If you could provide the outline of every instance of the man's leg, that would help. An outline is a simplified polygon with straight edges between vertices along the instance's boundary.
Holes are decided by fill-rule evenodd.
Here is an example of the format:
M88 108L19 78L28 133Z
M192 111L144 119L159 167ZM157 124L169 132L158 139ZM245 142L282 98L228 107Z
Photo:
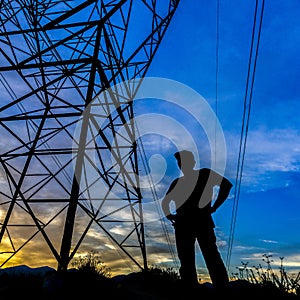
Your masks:
M175 231L176 243L177 251L181 266L180 267L180 273L181 279L184 284L191 285L197 285L198 281L196 269L195 264L195 243L196 239L191 229L183 226L179 226L175 226Z
M205 261L208 270L214 287L222 289L229 287L229 280L226 268L223 261L217 246L216 243L216 238L214 228L209 227L204 229L198 234L197 239Z

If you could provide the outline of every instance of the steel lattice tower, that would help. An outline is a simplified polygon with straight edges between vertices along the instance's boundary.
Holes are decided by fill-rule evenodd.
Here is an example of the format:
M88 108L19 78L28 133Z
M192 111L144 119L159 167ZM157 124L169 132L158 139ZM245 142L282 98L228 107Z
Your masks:
M119 251L141 268L147 268L141 193L139 189L137 145L135 139L133 97L139 86L132 81L120 95L118 91L108 92L106 97L93 101L96 96L123 81L144 77L177 7L179 0L134 0L128 1L80 0L1 0L0 5L0 155L0 260L0 268L16 258L19 263L28 253L37 259L47 255L57 262L57 270L65 270L80 247L90 243L101 231ZM86 150L94 150L95 161L86 162ZM94 176L91 181L87 182L87 169L92 169ZM91 113L90 103L99 107L98 114ZM79 138L74 140L74 133L80 121ZM121 136L118 129L121 125L126 129Z

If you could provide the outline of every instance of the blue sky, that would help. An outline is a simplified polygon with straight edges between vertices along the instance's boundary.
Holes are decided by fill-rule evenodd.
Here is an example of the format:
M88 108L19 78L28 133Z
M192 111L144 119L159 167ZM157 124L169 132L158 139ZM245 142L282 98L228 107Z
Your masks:
M157 200L162 198L173 178L179 175L173 154L179 146L195 151L200 155L196 166L212 166L212 155L206 130L202 125L211 122L215 127L216 117L226 144L226 167L223 172L235 185L243 111L243 102L245 97L248 62L250 50L255 1L219 0L219 39L217 39L217 0L187 1L182 0L163 39L146 76L169 81L169 90L164 90L164 99L152 97L135 102L135 112L138 126L145 134L141 137L148 162L153 168ZM272 254L276 267L280 262L279 257L284 257L284 265L292 272L300 269L300 246L298 229L300 208L298 187L300 178L299 161L300 146L299 131L300 90L299 86L300 70L300 4L298 0L274 0L265 2L263 21L253 92L250 119L234 237L231 255L231 273L243 262L248 261L250 265L257 265L262 262L263 254ZM151 203L154 191L143 187L146 239L149 264L175 265L167 243L169 237L174 249L174 231L168 222L155 212L157 203ZM234 188L227 201L214 215L218 240L224 261L227 255L234 197ZM125 272L124 261L111 251L116 249L97 236L97 229L93 228L83 249L99 250L105 263L119 272ZM42 244L37 243L29 250L36 266L41 250L48 254ZM134 42L136 37L145 35L140 26L129 33L128 40ZM198 251L197 262L199 274L207 273L201 255ZM220 140L215 142L217 152L224 148ZM122 228L116 226L112 230L122 235ZM16 94L25 87L19 84L15 89ZM209 113L206 117L200 114L205 107ZM136 13L139 23L144 17ZM218 73L216 51L218 41ZM168 237L164 233L163 225L167 228ZM139 168L143 168L141 156Z
M279 257L283 255L285 265L293 272L300 267L299 239L298 226L300 218L299 211L300 206L298 189L299 183L300 121L297 113L300 108L300 90L299 86L300 70L300 26L299 22L300 12L300 3L294 0L288 1L265 1L263 21L252 100L250 120L245 157L231 259L231 272L243 262L249 261L249 265L257 265L262 262L263 254L273 254L274 266L280 263ZM217 115L223 130L227 146L227 159L226 174L231 181L235 183L246 83L255 1L220 1L219 13L218 84L218 98L216 104L216 1L185 1L181 2L164 39L148 72L148 76L169 78L184 84L195 90L205 98L214 110L217 104ZM226 260L233 202L232 195L214 216L223 256ZM175 162L169 154L171 150L166 155L170 167L168 180L162 181L161 196L173 176L178 176L178 169L174 166ZM203 270L203 262L199 256L199 267ZM193 136L197 135L197 131L192 131ZM139 114L139 105L135 111Z

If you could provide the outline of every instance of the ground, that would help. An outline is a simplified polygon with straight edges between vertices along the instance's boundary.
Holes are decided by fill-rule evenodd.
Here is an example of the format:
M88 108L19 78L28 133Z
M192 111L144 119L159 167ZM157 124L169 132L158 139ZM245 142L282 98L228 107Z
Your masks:
M27 299L41 299L45 300L73 298L76 299L93 297L101 298L131 300L178 300L219 298L218 297L233 299L246 299L250 298L259 299L293 299L298 300L300 297L293 294L282 292L273 285L267 286L256 285L244 280L230 281L230 290L219 292L214 290L213 286L208 283L200 284L196 287L187 287L182 285L179 279L161 276L164 274L157 274L141 272L119 275L111 278L99 277L94 274L78 272L74 270L65 274L61 274L53 270L45 273L43 276L30 274L1 274L0 279L0 296L1 300L10 299L10 300L23 298Z

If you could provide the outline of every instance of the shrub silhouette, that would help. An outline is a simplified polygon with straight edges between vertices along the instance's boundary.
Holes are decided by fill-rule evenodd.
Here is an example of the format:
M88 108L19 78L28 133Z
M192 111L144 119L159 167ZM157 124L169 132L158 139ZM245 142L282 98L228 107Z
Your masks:
M76 258L72 261L71 265L80 272L85 274L88 275L92 275L105 278L111 278L111 274L110 270L96 254L94 251L90 251L89 253L84 256L80 256Z

